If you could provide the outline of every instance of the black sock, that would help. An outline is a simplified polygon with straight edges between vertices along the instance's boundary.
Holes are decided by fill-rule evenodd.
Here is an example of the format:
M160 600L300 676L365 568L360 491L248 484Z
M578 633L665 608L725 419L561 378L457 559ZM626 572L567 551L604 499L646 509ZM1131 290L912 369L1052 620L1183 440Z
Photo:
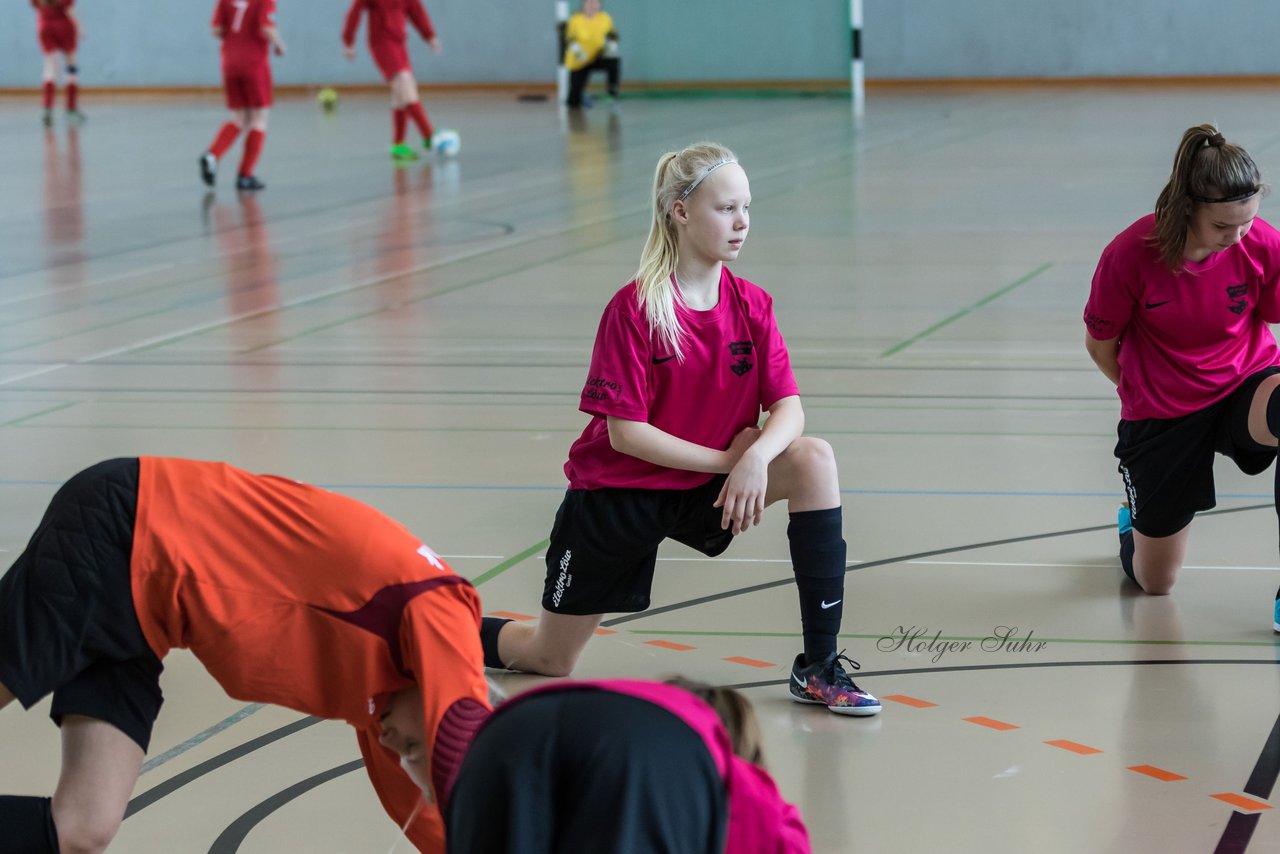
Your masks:
M4 851L10 854L59 854L59 843L52 815L50 798L18 796L0 796L0 826L3 830Z
M800 601L805 664L823 660L835 652L842 619L844 593L846 546L841 534L842 509L837 508L791 513L788 529L788 538Z
M1133 567L1133 561L1135 546L1133 530L1131 529L1120 535L1120 557L1122 568L1125 574L1136 584L1138 583L1136 579Z
M482 623L480 633L483 653L484 665L491 668L500 669L505 669L505 665L501 660L498 650L498 637L504 625L512 621L511 619L491 617L482 617Z

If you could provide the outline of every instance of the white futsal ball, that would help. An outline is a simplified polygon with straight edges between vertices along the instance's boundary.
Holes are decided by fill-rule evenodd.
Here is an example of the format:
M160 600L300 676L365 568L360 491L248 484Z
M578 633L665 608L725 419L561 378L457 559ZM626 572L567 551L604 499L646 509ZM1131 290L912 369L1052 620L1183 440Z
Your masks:
M438 154L450 157L455 156L459 153L461 144L459 134L455 129L439 129L431 136L431 149Z

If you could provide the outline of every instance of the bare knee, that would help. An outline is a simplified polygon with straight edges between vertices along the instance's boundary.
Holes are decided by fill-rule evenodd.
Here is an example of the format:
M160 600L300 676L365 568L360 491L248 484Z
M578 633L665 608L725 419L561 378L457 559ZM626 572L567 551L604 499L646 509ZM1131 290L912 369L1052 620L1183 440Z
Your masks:
M53 807L54 822L56 826L61 854L99 854L107 849L119 829L122 817L93 809L73 808L61 805L55 796Z
M802 471L814 474L829 474L834 475L836 471L836 462L834 452L829 443L822 439L813 437L800 437L791 443L786 452L793 465Z
M1170 594L1174 586L1180 565L1176 564L1164 563L1148 565L1140 560L1136 559L1134 569L1136 580L1144 593L1156 596L1162 596Z
M551 637L548 631L540 627L536 628L516 623L510 623L503 627L499 639L499 654L504 664L508 669L549 676L561 677L570 675L582 650L582 645L578 645L561 638Z

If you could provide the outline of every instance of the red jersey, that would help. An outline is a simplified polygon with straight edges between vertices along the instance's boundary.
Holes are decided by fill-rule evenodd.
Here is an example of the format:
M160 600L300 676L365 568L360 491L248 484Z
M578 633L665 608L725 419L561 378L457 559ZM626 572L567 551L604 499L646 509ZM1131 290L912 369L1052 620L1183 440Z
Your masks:
M424 39L429 41L436 35L421 0L354 0L346 16L342 34L342 42L349 47L354 44L361 17L367 9L369 15L368 40L371 45L390 41L404 43L406 39L406 17Z
M402 525L355 500L285 478L251 474L222 463L142 457L131 569L134 604L145 638L159 658L175 647L190 649L231 697L248 702L272 703L320 717L345 720L355 728L368 773L388 814L402 826L423 797L400 767L398 755L378 744L380 712L388 694L417 684L423 693L426 744L435 746L438 723L453 703L467 699L488 706L479 639L480 605L475 590ZM408 832L420 850L444 851L439 811L424 808Z
M74 4L74 0L51 0L51 2L44 2L44 0L31 0L31 5L39 12L39 26L43 27L49 25L73 24L68 12Z
M275 27L276 0L218 0L211 23L222 31L222 56L224 67L251 67L265 65L268 60L270 42L265 33L265 29Z

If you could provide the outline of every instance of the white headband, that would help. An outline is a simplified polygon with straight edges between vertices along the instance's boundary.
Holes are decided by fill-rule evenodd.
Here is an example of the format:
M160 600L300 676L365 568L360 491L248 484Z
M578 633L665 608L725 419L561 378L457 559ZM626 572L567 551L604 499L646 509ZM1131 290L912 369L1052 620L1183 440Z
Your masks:
M712 164L700 173L698 177L686 188L678 198L680 202L686 198L712 173L725 165L737 163L736 159L726 158L718 161Z

